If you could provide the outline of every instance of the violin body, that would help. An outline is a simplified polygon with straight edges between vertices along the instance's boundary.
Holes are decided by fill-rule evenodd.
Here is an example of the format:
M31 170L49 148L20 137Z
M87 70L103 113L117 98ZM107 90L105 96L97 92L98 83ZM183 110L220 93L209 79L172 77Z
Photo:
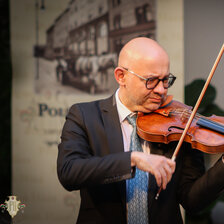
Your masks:
M191 113L191 107L184 104L180 102L173 100L166 105L151 113L147 114L139 113L136 121L137 127L137 132L139 136L145 140L152 142L156 142L168 144L170 142L175 141L179 141L188 120L189 114L189 110ZM195 117L190 126L184 140L185 141L191 144L192 148L200 150L207 153L224 153L224 133L217 131L211 129L209 124L206 128L198 124L200 119L200 115ZM218 125L218 127L224 128L224 117L212 115L212 116L205 119L207 121Z

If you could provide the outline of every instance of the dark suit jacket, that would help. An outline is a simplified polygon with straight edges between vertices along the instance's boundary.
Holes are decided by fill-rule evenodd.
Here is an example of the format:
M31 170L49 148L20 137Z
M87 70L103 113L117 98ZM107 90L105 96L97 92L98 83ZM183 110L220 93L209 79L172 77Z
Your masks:
M61 184L69 191L76 190L80 190L81 202L77 223L95 223L99 224L118 223L126 224L126 197L125 193L126 185L126 179L133 177L134 173L130 165L130 152L124 152L122 134L115 101L113 96L108 99L73 105L68 113L62 134L57 163L58 175ZM162 224L167 223L182 223L182 220L179 207L179 203L190 212L197 212L220 195L224 188L224 177L223 179L224 164L219 160L205 175L202 154L196 150L192 150L188 144L184 143L176 160L176 170L166 190L162 191L158 200L154 199L157 189L149 189L149 223L153 224L156 223ZM168 157L171 157L176 144L172 143L168 145L153 143L151 151L157 154L162 154Z

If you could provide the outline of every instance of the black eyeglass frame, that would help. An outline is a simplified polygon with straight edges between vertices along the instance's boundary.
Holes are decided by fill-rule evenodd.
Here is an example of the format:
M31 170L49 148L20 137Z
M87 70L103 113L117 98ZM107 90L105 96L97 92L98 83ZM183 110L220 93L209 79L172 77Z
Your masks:
M141 76L130 70L129 69L122 66L119 66L122 68L128 72L129 72L134 75L146 81L146 83L145 84L147 89L150 90L155 88L159 83L161 80L163 83L164 90L165 89L167 89L171 87L174 83L176 79L176 77L171 73L170 73L165 77L162 79L155 78L158 80L158 81L156 85L154 87L150 88L147 87L147 83L151 80L156 79L154 78L145 78ZM164 84L164 80L167 79L168 76L168 79L172 78L171 81L168 81L168 87L165 87Z

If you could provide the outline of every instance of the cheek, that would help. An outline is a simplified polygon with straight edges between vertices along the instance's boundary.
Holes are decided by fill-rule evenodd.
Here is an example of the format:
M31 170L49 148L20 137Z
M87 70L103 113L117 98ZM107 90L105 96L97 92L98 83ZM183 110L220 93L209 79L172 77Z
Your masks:
M133 98L138 99L145 99L143 98L147 97L148 93L144 88L141 87L139 88L132 89L131 93L129 94L131 94Z
M128 96L131 100L136 102L141 101L141 102L146 100L152 91L147 90L145 86L145 83L140 81L138 78L134 79L134 78L131 80L127 80L126 84L127 98Z
M134 95L138 93L139 91L138 92L139 89L137 81L135 84L133 81L129 81L128 83L127 81L126 87L127 93L131 95Z

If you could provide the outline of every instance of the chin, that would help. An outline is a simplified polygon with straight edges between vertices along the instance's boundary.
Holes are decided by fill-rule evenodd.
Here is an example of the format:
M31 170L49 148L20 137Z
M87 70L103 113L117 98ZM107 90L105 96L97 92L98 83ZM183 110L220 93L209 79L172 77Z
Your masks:
M154 111L158 109L159 109L159 108L161 104L159 104L153 103L152 105L152 103L148 106L144 107L144 111L141 112L148 113L153 112Z

